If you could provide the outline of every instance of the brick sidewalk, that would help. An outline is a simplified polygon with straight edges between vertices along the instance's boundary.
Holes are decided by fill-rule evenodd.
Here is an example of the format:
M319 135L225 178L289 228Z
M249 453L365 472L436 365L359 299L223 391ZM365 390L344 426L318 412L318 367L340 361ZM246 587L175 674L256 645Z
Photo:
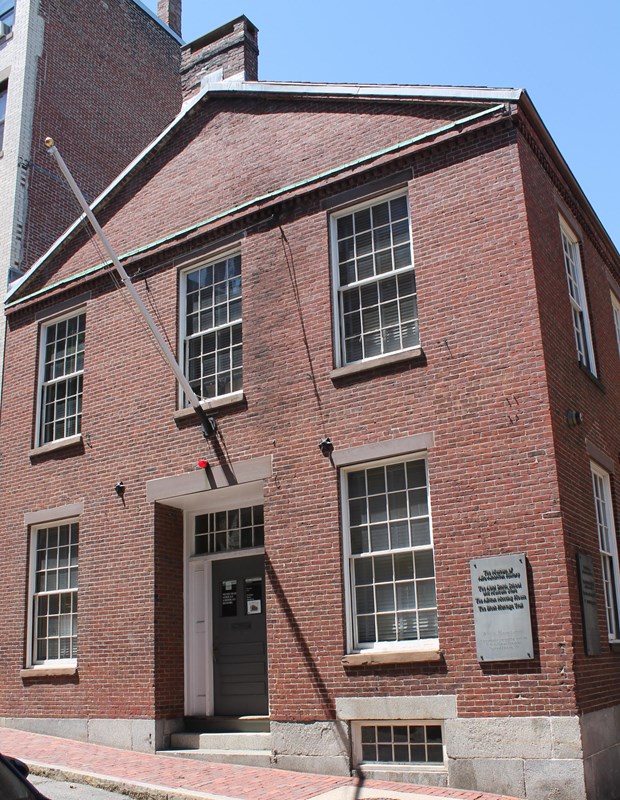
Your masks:
M59 774L72 780L159 800L180 800L184 797L199 800L318 800L322 797L326 800L354 800L356 779L294 772L282 770L202 762L190 759L141 753L0 727L0 752L25 760L34 771L52 775ZM380 781L366 781L357 798L402 798L407 796L421 800L440 797L464 800L512 800L504 796Z

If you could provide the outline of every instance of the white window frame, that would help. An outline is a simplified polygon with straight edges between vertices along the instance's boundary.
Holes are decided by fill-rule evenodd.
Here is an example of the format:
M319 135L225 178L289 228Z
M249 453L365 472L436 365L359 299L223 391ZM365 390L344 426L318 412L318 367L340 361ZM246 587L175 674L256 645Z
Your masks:
M420 347L419 326L419 316L415 318L418 326L418 340L415 345L391 351L384 350L382 353L357 360L347 361L345 347L344 314L341 301L342 289L340 279L337 226L338 220L369 208L400 198L405 198L407 206L407 219L409 231L410 265L349 284L348 287L378 284L381 280L390 276L398 276L412 273L415 283L415 268L409 196L406 190L401 189L396 191L376 196L359 203L331 213L329 220L332 279L332 298L335 362L338 367L343 367L352 364L370 363L395 354ZM417 308L417 288L414 295Z
M366 771L373 772L383 771L390 772L445 772L447 767L446 752L445 728L442 720L422 719L391 719L357 719L351 721L352 756L354 765L361 765ZM431 762L367 761L363 760L362 737L362 727L371 725L392 727L409 726L432 726L441 728L442 738L443 762Z
M611 296L612 306L612 310L614 322L618 352L620 358L620 301L612 291Z
M596 525L597 530L603 582L603 591L609 640L613 642L620 642L620 570L617 539L614 517L614 510L609 473L592 461L591 466Z
M30 530L30 550L28 592L27 659L27 667L36 669L50 667L77 667L77 657L38 660L36 657L37 653L37 636L38 618L35 608L35 604L39 596L46 595L52 595L71 594L77 597L79 588L79 555L80 521L78 517L46 522L32 526ZM78 525L78 586L54 591L36 591L37 539L40 531L74 524Z
M36 437L36 446L44 446L68 440L81 434L81 428L82 410L81 406L84 392L84 365L81 369L45 382L45 372L46 360L45 355L47 340L47 332L53 326L73 318L86 317L86 307L80 307L60 316L47 319L41 323L39 350L39 364L37 394ZM54 383L58 384L63 380L67 382L74 377L82 380L82 391L77 395L80 403L80 411L77 416L76 429L73 434L57 438L53 437L47 442L44 438L44 418L45 412L44 393L47 386Z
M560 223L562 247L571 313L572 324L578 361L595 376L597 375L593 346L591 326L588 312L587 301L579 240L565 220L560 217Z
M348 465L340 470L340 485L343 549L344 594L346 619L347 650L348 654L363 653L419 652L436 652L439 648L439 637L423 639L415 639L400 641L379 641L361 647L356 641L355 601L354 592L353 559L351 544L347 478L350 473L376 467L418 461L424 462L426 473L426 483L430 540L430 549L435 561L435 550L433 532L431 498L427 452L403 455L403 456ZM437 575L434 567L433 574L435 582L435 593L437 593ZM396 548L379 552L386 554L400 551ZM412 552L415 548L404 548L401 552Z
M186 344L188 340L187 327L187 275L200 269L220 263L236 257L241 260L241 252L239 248L220 252L206 259L186 267L179 272L179 343L180 365L188 380L192 383L190 379L186 349ZM242 308L240 320L212 327L191 335L196 338L210 331L216 332L225 328L231 328L238 322L241 326L241 349L243 354L243 275L241 266L241 290L240 299ZM201 391L196 391L196 395L202 400L206 401L230 397L242 391L242 387L234 388L231 380L231 387L230 392L220 394L216 393L211 397L201 397ZM180 388L179 391L179 407L187 406L189 402ZM242 379L243 381L243 356L242 354L241 369ZM218 372L216 367L215 379L217 388L217 380Z

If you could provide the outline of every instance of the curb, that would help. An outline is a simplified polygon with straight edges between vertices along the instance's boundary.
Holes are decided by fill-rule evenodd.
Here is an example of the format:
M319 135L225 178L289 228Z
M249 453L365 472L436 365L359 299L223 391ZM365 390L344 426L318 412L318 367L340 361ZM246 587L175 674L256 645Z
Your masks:
M166 788L161 786L75 770L63 767L53 766L21 758L29 767L31 774L67 782L81 783L95 788L122 793L136 800L239 800L237 798L204 792Z

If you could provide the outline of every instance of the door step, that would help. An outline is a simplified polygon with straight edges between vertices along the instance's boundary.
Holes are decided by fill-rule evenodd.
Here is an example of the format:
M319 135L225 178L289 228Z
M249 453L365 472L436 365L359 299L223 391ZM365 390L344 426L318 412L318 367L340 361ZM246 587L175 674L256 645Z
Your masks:
M247 717L243 718L211 718L186 720L186 731L171 734L170 749L158 752L162 755L178 756L212 762L227 763L266 767L271 766L271 735L269 731L269 719L265 717Z

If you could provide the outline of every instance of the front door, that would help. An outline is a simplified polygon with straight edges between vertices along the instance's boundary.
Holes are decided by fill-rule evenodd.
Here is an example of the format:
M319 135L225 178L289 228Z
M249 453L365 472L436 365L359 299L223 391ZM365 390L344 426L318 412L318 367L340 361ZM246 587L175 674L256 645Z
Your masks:
M264 555L213 560L212 565L212 583L214 712L218 716L266 715L268 710L265 598L264 575Z

